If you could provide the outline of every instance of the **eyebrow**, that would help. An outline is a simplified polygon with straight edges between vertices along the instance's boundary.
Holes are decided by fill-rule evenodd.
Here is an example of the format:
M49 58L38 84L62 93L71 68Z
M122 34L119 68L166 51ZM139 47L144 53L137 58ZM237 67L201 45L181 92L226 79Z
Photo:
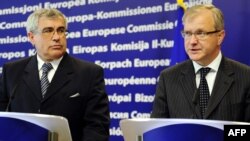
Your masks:
M54 27L45 27L40 30L51 29L55 29ZM61 26L57 28L56 29L56 30L59 29L66 29L66 27L62 26Z
M42 29L51 28L55 29L55 28L56 27L49 26L47 27L45 27ZM64 26L60 26L56 28L57 29L62 28L67 28Z
M202 29L196 29L194 32L206 32L206 30ZM191 30L182 30L185 32L193 32Z

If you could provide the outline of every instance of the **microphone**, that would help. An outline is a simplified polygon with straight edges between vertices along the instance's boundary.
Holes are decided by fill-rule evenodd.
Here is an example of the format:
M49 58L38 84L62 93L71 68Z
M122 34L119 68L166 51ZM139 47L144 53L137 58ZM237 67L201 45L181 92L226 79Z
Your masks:
M197 105L199 97L199 89L196 89L193 96L192 100L193 104Z
M7 113L10 109L9 110L11 103L14 98L15 94L18 84L16 84L12 90L12 92L10 94L9 100L5 110Z

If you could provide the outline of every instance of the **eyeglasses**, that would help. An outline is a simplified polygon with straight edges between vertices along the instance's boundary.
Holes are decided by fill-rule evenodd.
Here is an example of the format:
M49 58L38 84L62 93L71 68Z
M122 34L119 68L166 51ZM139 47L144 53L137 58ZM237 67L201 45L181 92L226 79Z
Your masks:
M183 38L186 39L190 39L192 36L193 35L198 39L203 40L201 39L205 39L208 35L213 34L219 32L220 32L220 30L216 30L214 31L206 32L202 31L194 32L194 33L186 31L182 31L181 33Z
M34 32L36 33L43 34L41 35L48 37L52 37L56 32L58 35L58 36L62 37L67 35L68 33L68 29L67 31L64 27L60 27L55 30L55 29L51 27L46 27L48 28L45 28L40 31L38 30Z

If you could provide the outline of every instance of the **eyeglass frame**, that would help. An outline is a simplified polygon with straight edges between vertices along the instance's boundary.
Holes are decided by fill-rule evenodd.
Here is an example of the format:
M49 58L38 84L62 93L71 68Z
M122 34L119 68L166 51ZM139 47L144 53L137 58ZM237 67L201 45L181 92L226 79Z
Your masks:
M55 34L56 33L61 37L65 36L65 38L68 33L68 30L64 27L58 27L55 31L55 28L50 27L46 27L41 30L37 30L33 31L33 33L38 34L39 34L49 37L53 37Z
M213 31L206 32L204 31L198 31L193 33L191 32L186 31L185 33L185 31L181 31L181 34L184 39L190 39L193 35L198 39L205 39L208 35L220 32L222 30L215 30Z

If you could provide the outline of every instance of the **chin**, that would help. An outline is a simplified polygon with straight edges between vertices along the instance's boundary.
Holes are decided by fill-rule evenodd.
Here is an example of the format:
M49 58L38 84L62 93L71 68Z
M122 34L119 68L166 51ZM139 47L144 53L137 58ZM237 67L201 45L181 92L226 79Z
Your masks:
M61 53L57 52L59 53L54 53L52 56L52 58L57 59L61 57L66 53L64 52L59 52Z
M191 60L196 61L200 60L202 57L200 55L196 54L190 54L188 55Z
M188 57L192 60L195 61L199 61L200 59L201 58L193 57Z

